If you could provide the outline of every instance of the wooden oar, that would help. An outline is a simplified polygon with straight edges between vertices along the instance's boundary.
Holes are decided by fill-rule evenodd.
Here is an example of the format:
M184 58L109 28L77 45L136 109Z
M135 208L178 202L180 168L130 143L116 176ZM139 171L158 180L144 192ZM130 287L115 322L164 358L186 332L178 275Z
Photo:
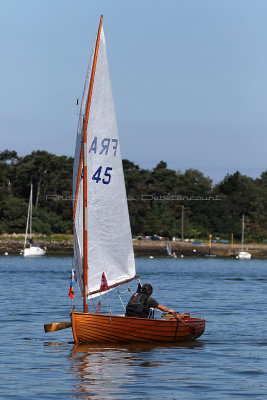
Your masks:
M45 324L44 326L44 329L46 333L69 328L72 327L72 323L70 322L60 322L58 323Z

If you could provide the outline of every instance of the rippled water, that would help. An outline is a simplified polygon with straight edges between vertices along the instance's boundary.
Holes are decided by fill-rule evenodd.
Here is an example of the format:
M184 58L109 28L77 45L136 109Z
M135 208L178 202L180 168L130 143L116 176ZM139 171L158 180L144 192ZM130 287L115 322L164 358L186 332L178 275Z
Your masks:
M150 282L154 288L153 297L165 305L174 308L178 311L202 314L206 320L206 330L203 336L194 342L164 345L74 345L71 329L45 334L42 324L57 321L68 321L72 303L68 295L72 259L68 257L46 257L38 259L25 259L21 257L0 257L1 284L0 343L0 399L98 399L234 399L267 399L267 360L266 355L267 337L266 304L267 264L266 260L197 259L137 258L136 264L143 283ZM115 304L116 290L103 301L105 307L113 303L113 311L123 313L119 302ZM82 303L76 286L76 308ZM126 303L130 296L129 292L121 294ZM136 282L131 287L136 289Z

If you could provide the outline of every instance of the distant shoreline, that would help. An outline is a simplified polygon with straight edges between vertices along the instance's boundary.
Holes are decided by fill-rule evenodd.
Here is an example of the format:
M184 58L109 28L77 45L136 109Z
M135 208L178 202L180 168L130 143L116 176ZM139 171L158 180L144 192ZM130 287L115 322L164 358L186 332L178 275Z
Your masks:
M240 251L241 245L236 243L232 249L232 244L212 243L210 248L208 243L196 244L189 242L179 242L170 242L172 251L176 253L177 257L195 257L204 256L210 253L220 257L234 257ZM133 240L134 251L136 255L157 256L167 256L166 241L138 240ZM47 248L47 255L61 254L72 255L73 251L73 245L72 240L52 241L54 240L38 240L38 243L42 246ZM15 240L2 238L0 241L0 255L7 253L11 255L19 254L23 248L24 242L23 240ZM251 253L253 258L267 258L267 244L249 244L243 247Z
M241 244L235 244L232 248L232 244L212 243L210 248L209 243L195 244L192 242L170 241L171 248L172 252L176 252L177 257L185 256L183 257L195 257L204 256L210 254L215 255L219 257L235 257L241 249ZM144 254L163 256L167 255L167 249L166 251L167 241L155 241L133 240L134 249L136 254ZM244 246L244 250L250 252L253 258L267 258L267 244L250 244Z

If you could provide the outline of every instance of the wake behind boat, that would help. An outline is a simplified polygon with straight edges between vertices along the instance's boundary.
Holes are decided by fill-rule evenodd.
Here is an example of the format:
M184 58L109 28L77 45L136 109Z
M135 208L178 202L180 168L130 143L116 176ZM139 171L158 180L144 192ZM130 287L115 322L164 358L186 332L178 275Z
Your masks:
M125 342L129 343L142 342L173 342L190 339L195 339L203 334L205 327L205 320L201 318L193 318L188 314L181 315L175 314L168 315L163 318L140 318L101 312L101 296L109 296L110 291L137 278L136 274L131 232L118 134L106 52L106 45L101 16L95 47L89 65L81 106L77 135L73 175L73 190L74 200L73 209L74 259L78 284L83 297L83 312L72 311L72 324L73 336L76 343L95 342ZM47 331L63 329L71 324L66 323L57 323L44 326ZM74 293L70 290L70 296L74 297ZM98 302L94 302L96 297Z

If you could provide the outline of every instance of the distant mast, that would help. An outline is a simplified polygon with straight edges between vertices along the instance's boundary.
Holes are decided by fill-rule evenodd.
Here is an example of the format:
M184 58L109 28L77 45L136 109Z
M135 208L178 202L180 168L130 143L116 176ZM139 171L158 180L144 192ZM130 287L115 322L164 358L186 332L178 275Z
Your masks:
M31 182L30 202L30 241L32 238L32 207L33 191L33 186Z
M242 220L242 240L241 238L242 242L241 246L241 250L243 253L244 245L244 215L243 213Z
M25 250L27 242L27 238L29 222L30 220L30 238L31 240L32 230L31 226L32 214L32 205L31 207L32 201L32 185L31 183L31 188L29 202L28 211L26 227L26 230L24 244L24 250Z

